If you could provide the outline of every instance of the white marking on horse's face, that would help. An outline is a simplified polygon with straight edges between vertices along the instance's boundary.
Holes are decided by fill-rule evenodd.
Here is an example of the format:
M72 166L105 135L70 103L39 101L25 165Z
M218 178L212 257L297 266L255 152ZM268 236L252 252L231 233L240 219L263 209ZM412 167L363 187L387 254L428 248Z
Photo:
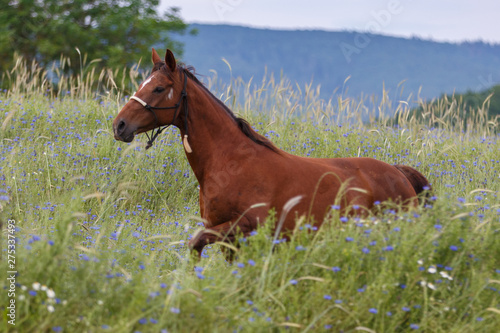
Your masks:
M147 80L142 83L138 90L138 92L143 88L149 83L151 82L151 81L154 77L154 75L151 75Z
M169 92L167 96L168 101L170 99L172 99L173 95L173 88L170 88Z

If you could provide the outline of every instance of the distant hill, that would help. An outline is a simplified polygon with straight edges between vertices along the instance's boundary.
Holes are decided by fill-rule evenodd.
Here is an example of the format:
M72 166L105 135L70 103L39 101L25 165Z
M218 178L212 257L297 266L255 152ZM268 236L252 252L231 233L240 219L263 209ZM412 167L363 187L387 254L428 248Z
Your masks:
M185 44L184 60L186 64L193 65L199 74L210 75L209 69L215 69L222 80L228 80L230 76L228 66L220 59L224 58L231 64L233 77L242 77L245 81L253 77L258 81L262 78L266 69L278 76L282 73L293 82L297 82L302 86L313 81L314 85L321 84L322 97L327 98L334 96L334 91L345 91L343 87L345 79L350 77L346 85L348 95L354 97L376 95L380 96L384 85L391 98L399 98L401 90L397 85L404 81L402 98L407 98L411 91L415 97L422 86L420 97L427 99L454 92L477 91L485 90L500 82L500 44L493 45L480 42L462 43L458 44L433 42L416 38L408 39L353 32L332 32L313 30L298 30L294 31L259 29L238 26L194 24L190 26L200 31L197 36L178 36L177 39Z

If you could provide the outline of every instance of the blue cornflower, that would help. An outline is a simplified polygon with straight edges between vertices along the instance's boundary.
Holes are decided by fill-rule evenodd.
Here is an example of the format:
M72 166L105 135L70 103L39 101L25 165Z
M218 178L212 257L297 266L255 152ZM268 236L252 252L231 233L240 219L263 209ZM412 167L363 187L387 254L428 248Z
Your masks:
M290 284L295 285L299 282L298 281L294 279L292 279L291 281L290 279Z
M255 266L255 264L256 264L254 260L250 259L249 259L247 263L251 266Z
M146 318L142 318L138 320L139 324L147 324L147 319Z
M454 251L458 251L458 247L454 245L451 245L450 248L450 250Z
M364 247L362 250L362 252L366 254L370 253L370 250L368 248Z
M325 294L324 297L325 300L331 300L332 299L331 295Z
M348 221L348 218L344 216L340 218L340 221L344 223Z
M352 242L354 239L351 237L346 237L345 240L347 242Z
M371 308L370 307L369 312L373 314L377 314L378 312L379 311L375 308Z
M419 325L415 324L410 324L410 328L414 330L418 330L419 329Z

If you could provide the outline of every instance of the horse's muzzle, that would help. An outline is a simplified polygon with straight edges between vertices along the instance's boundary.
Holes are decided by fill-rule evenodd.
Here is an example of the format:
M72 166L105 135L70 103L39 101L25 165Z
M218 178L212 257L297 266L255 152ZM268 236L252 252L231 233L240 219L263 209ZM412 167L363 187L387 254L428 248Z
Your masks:
M129 142L133 141L135 135L135 131L134 130L129 128L126 123L123 119L116 119L113 124L114 137L115 139L120 141Z

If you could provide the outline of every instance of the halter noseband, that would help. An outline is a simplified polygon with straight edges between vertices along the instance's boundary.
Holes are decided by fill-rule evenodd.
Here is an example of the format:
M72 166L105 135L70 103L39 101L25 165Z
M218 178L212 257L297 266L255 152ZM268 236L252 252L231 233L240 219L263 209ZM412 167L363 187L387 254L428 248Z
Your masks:
M186 91L187 83L187 75L184 71L184 82L183 89L180 95L179 100L174 106L166 107L155 107L148 104L137 96L131 96L129 100L134 100L141 104L144 108L153 113L157 125L159 122L157 116L154 110L175 109L174 115L171 123L163 127L159 126L152 130L151 136L146 132L147 137L149 139L146 146L146 150L150 148L158 136L162 131L171 126L177 117L181 103L183 106L185 117L185 132L183 140L184 149L189 153L193 152L188 141L188 113L187 90Z

